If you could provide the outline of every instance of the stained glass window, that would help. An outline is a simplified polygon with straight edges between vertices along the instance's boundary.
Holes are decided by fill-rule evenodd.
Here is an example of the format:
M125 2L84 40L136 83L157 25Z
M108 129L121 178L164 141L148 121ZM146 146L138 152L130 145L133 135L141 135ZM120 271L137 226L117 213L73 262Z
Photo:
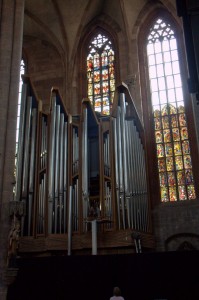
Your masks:
M94 108L94 110L99 112L104 115L109 115L112 106L115 88L115 55L112 44L111 40L105 35L99 33L92 39L90 43L88 48L89 50L87 58L87 74L88 92L88 96Z
M195 199L196 198L192 168L192 163L186 117L185 111L181 77L178 55L177 43L174 32L169 24L163 20L158 18L151 29L148 38L147 51L150 85L152 104L155 138L159 178L161 202Z

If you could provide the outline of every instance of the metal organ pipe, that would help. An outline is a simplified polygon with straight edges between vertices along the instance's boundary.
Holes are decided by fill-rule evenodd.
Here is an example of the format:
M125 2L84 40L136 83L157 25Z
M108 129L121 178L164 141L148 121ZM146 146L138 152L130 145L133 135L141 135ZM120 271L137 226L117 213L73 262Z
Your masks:
M116 191L116 196L117 210L117 214L119 230L121 228L120 213L120 207L119 190L119 173L118 169L119 159L118 151L117 128L117 118L113 118L113 131L114 145L115 163L115 173Z
M15 191L16 201L20 201L21 200L21 196L22 178L22 168L24 159L24 135L25 125L26 105L27 86L28 85L24 83L22 86L21 102L20 117L19 132L18 143L17 160L16 179L16 189Z
M44 229L45 209L46 189L46 175L45 171L43 174L43 170L46 168L47 162L47 121L44 115L42 115L41 122L41 139L40 158L40 170L41 172L39 180L39 189L38 196L37 215L37 233L40 234L44 234Z
M62 231L62 226L63 222L62 219L63 201L64 183L64 175L63 171L64 167L64 149L63 145L64 145L63 141L64 135L64 114L62 113L60 117L60 160L59 177L59 213L59 221L58 223L59 227L58 229L60 234Z
M32 215L33 214L32 211L33 200L34 192L35 166L35 156L36 140L36 136L37 118L37 110L35 107L32 111L31 124L31 137L30 156L29 177L29 191L28 210L28 235L32 234L31 233Z
M82 146L82 186L83 212L83 218L85 226L84 231L87 231L87 223L85 222L87 218L88 212L88 129L87 125L88 126L87 122L88 122L87 112L87 108L84 108L83 115L83 127Z
M145 154L142 142L133 119L126 119L126 106L125 93L120 93L119 98L119 104L117 108L116 118L113 118L113 131L115 154L115 172L116 190L118 218L118 222L119 228L125 229L126 227L138 230L147 231L148 208L146 175ZM106 186L105 191L107 196L107 187Z
M29 175L28 177L29 167L29 157L30 149L29 151L30 143L30 136L31 122L32 104L32 97L29 97L28 95L27 99L26 118L25 126L25 130L24 149L24 159L23 172L22 191L22 197L26 199L28 191L28 181Z
M72 237L72 186L70 186L69 189L69 201L68 216L68 255L71 255Z
M20 119L19 129L18 146L17 156L16 175L16 181L15 200L25 202L26 214L22 216L21 221L21 236L26 235L30 236L32 234L33 226L33 206L35 195L35 183L36 161L37 129L38 110L38 106L37 101L34 94L28 94L28 92L32 92L31 88L28 90L28 83L24 81L22 88L21 100Z
M64 153L63 157L64 161L64 173L63 177L64 193L64 197L63 218L64 218L63 223L64 229L63 227L63 232L66 233L66 210L67 196L67 192L68 176L67 172L68 168L68 150L67 152L68 144L68 135L67 130L68 132L68 125L66 121L64 124L64 142L63 140L64 146Z
M66 233L67 227L67 217L66 213L67 201L67 192L68 176L67 172L68 164L68 126L65 113L56 95L53 95L52 99L51 122L50 132L49 139L50 137L49 169L49 188L48 186L49 194L49 215L48 217L49 233Z
M53 96L51 100L52 100L51 120L50 128L49 143L49 164L48 171L49 169L48 178L48 232L51 233L52 233L52 229L53 211L53 204L55 189L54 175L55 171L54 161L55 159L55 134L56 114L56 96Z
M57 105L56 110L56 120L55 139L55 195L53 211L53 221L54 233L57 233L58 212L59 190L59 176L60 158L60 107L61 106Z

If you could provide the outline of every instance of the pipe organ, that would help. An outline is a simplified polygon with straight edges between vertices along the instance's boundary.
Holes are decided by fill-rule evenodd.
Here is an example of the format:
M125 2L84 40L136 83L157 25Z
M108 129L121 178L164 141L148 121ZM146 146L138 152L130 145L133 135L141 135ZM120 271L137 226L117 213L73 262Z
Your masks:
M81 114L77 116L70 116L66 110L58 90L53 88L50 95L50 108L49 113L44 113L40 107L38 99L29 79L24 79L22 96L19 146L15 196L15 201L24 201L27 213L21 218L21 253L30 251L35 252L42 251L38 239L46 243L45 250L51 251L56 250L80 251L91 247L92 231L91 221L96 220L97 232L101 245L98 241L98 247L112 248L133 246L131 238L132 231L142 233L145 247L153 248L153 240L150 225L150 212L148 195L143 134L143 128L130 95L126 86L122 84L116 91L112 114L108 116L102 116L94 111L89 99L82 99ZM33 236L33 241L26 238ZM59 235L59 242L56 240ZM123 238L125 234L125 243Z

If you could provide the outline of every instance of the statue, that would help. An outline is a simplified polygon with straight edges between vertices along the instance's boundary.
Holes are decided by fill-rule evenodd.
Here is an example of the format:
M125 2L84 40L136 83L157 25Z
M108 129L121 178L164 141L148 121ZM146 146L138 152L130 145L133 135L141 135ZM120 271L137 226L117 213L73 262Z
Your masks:
M20 227L20 223L18 219L17 221L14 217L11 228L9 235L8 255L8 266L11 267L15 267L16 265L16 259L17 253L19 246Z

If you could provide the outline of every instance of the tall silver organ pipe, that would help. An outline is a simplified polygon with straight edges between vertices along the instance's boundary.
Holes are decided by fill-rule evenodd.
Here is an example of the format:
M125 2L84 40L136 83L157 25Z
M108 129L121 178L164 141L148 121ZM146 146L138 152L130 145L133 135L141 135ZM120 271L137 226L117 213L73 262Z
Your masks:
M27 88L27 84L23 83L22 88L21 100L20 117L19 131L18 142L17 157L16 174L16 178L15 195L15 199L16 201L20 201L21 199L21 195L22 175L22 169L24 158L23 160L24 154L24 133L25 127L26 107L26 102Z
M104 179L105 177L104 184L104 198L103 196L104 202L104 218L109 221L103 226L107 229L110 229L112 226L112 221L113 213L112 208L113 210L112 199L111 179L110 177L111 175L111 167L110 148L110 134L109 130L107 131L105 131L103 135L103 153L104 173Z
M104 175L109 177L110 175L110 137L109 132L107 132L104 134L103 143L103 148L104 164Z
M52 229L53 223L53 205L55 190L55 185L54 176L55 172L54 168L55 154L55 135L56 115L56 97L54 94L51 99L51 121L50 125L49 144L49 154L48 173L48 232L52 234L53 227Z
M68 123L66 122L64 122L64 130L63 135L64 133L63 142L64 148L63 159L65 163L64 169L63 172L64 173L63 178L64 195L63 204L63 228L65 234L67 230L66 220L66 216L67 210L66 212L67 204L67 195L68 177L68 171L67 173L68 167L68 150L67 152L68 146Z
M27 97L26 117L25 129L24 146L24 160L23 171L22 190L22 197L25 198L27 197L28 189L28 180L29 176L28 175L29 167L29 163L30 145L30 137L31 123L32 105L32 97Z
M78 127L73 127L72 136L73 134L72 139L73 143L72 152L72 172L74 176L78 171L79 165L79 142Z
M73 175L72 184L72 192L71 190L72 196L71 194L72 200L72 206L71 215L72 213L71 220L71 227L72 231L79 231L79 181L78 177L79 167L79 127L74 125L72 127L72 139L71 143L72 147L72 177Z
M78 231L79 229L79 207L78 203L79 195L78 193L79 189L79 182L78 178L75 178L73 183L72 192L72 209L71 211L72 215L72 219L71 224L73 232L74 231Z
M28 235L32 234L31 233L31 227L33 219L33 202L35 182L35 173L36 151L36 138L37 118L37 109L33 107L31 119L31 138L30 153L30 157L29 176L29 186L28 213Z
M111 227L111 222L113 221L112 218L112 196L111 185L110 181L105 181L104 186L105 201L104 206L104 214L105 220L106 218L109 222L104 226L108 229L112 228Z
M88 216L89 195L88 194L88 123L88 118L87 109L88 108L84 107L83 112L83 122L82 141L82 189L83 213L84 231L87 231L87 225L86 220Z
M127 117L127 104L132 105L127 100L124 92L119 92L119 98L118 105L116 109L117 110L113 119L113 131L115 166L115 179L116 195L117 213L118 225L120 229L125 229L129 228L141 231L148 231L148 209L147 186L146 174L145 157L144 149L140 135L136 126L136 123L133 117Z
M59 96L54 90L52 93L52 102L51 115L51 123L49 137L49 150L48 173L48 232L58 234L65 233L67 225L66 215L67 207L67 192L68 178L67 174L68 160L68 118L66 112Z
M40 145L40 149L39 176L39 183L37 201L37 205L36 228L37 234L44 234L45 232L45 221L46 201L46 194L47 182L46 177L47 157L47 152L48 132L47 116L41 113L41 120L40 131L41 129L40 136L40 141L41 141Z
M23 81L21 100L20 120L19 129L18 147L17 154L16 177L15 200L24 202L26 211L25 215L21 219L21 235L29 236L33 234L33 227L34 201L36 193L35 184L36 160L37 133L38 113L38 102L31 86L30 82L24 76Z

